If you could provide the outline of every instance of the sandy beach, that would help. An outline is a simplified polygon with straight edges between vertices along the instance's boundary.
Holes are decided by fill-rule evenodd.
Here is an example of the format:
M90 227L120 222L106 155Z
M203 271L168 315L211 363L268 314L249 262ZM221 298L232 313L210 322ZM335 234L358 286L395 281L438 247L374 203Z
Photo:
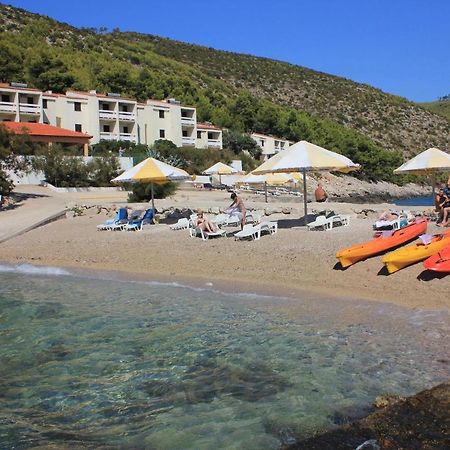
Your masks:
M373 222L380 213L392 204L309 203L310 212L324 209L351 215L350 225L327 231L309 231L298 225L298 218L304 213L299 197L271 198L267 205L261 197L248 193L241 193L248 210L267 211L266 220L279 220L279 229L276 234L263 236L259 241L236 241L232 236L237 228L227 228L228 237L205 240L191 238L187 230L173 231L164 223L148 226L139 232L98 232L96 226L107 218L106 211L96 207L87 208L83 216L69 217L55 221L0 243L0 261L11 264L30 264L42 266L55 266L87 271L113 271L120 276L168 282L176 282L228 291L253 292L275 295L295 297L308 295L312 298L337 297L387 302L411 308L448 310L450 306L450 276L431 276L420 263L388 276L379 273L382 267L380 255L356 264L346 270L337 270L335 254L339 249L371 239ZM231 203L227 191L202 191L182 188L174 197L157 201L157 209L182 208L224 209ZM103 198L98 194L54 194L46 192L46 204L119 207L126 204L123 192ZM2 227L30 214L43 198L26 198L14 211L2 211ZM442 230L430 222L427 233L436 233ZM413 211L431 211L426 208L415 207ZM145 208L145 204L127 206Z

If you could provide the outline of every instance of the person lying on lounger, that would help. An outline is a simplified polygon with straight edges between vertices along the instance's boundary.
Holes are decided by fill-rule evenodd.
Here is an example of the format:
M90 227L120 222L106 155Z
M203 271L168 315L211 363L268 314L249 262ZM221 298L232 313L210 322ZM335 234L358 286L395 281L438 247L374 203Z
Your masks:
M204 216L203 210L199 210L197 213L197 217L193 222L194 227L197 227L204 231L212 233L216 231L215 225L208 219Z

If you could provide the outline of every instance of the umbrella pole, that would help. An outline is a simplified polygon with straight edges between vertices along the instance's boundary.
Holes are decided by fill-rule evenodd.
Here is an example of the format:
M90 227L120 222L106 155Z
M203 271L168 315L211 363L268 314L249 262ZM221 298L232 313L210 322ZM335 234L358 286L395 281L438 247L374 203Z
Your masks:
M265 203L268 203L267 190L267 181L264 182L265 190Z
M154 185L152 181L151 186L151 193L152 207L153 211L155 211L154 202Z
M308 222L307 219L307 194L306 175L306 169L304 168L302 169L303 177L303 188L304 206L304 211L305 217L304 221L306 226Z
M434 171L433 170L432 177L432 196L433 206L434 204L435 195L436 185L436 175Z

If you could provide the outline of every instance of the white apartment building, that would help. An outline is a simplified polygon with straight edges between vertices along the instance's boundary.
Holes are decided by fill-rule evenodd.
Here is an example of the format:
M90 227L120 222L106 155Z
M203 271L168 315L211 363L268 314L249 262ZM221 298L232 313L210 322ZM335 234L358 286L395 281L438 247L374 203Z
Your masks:
M138 103L136 100L122 97L118 94L110 93L106 95L99 94L94 90L83 92L69 90L64 95L32 89L21 83L0 83L0 121L28 122L45 123L70 130L84 132L92 135L91 144L98 143L101 139L128 141L150 145L160 139L167 139L173 142L177 147L188 146L200 148L222 148L222 130L206 124L197 125L196 108L182 105L174 99L164 100L148 100L144 103Z
M272 136L258 133L252 133L250 136L257 144L261 148L262 152L262 158L264 161L268 159L280 151L286 149L291 145L290 141Z

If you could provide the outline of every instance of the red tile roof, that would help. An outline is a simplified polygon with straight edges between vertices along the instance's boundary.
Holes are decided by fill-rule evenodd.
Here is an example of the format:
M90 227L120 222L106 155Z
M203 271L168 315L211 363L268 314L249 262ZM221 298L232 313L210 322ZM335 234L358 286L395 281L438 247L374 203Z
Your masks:
M85 133L70 130L46 124L39 123L21 122L12 122L4 121L0 123L3 125L10 131L14 133L21 134L26 133L32 136L42 136L60 138L80 138L89 139L93 137Z
M221 131L221 129L210 124L202 123L198 123L197 126L198 129L209 129L214 130Z

